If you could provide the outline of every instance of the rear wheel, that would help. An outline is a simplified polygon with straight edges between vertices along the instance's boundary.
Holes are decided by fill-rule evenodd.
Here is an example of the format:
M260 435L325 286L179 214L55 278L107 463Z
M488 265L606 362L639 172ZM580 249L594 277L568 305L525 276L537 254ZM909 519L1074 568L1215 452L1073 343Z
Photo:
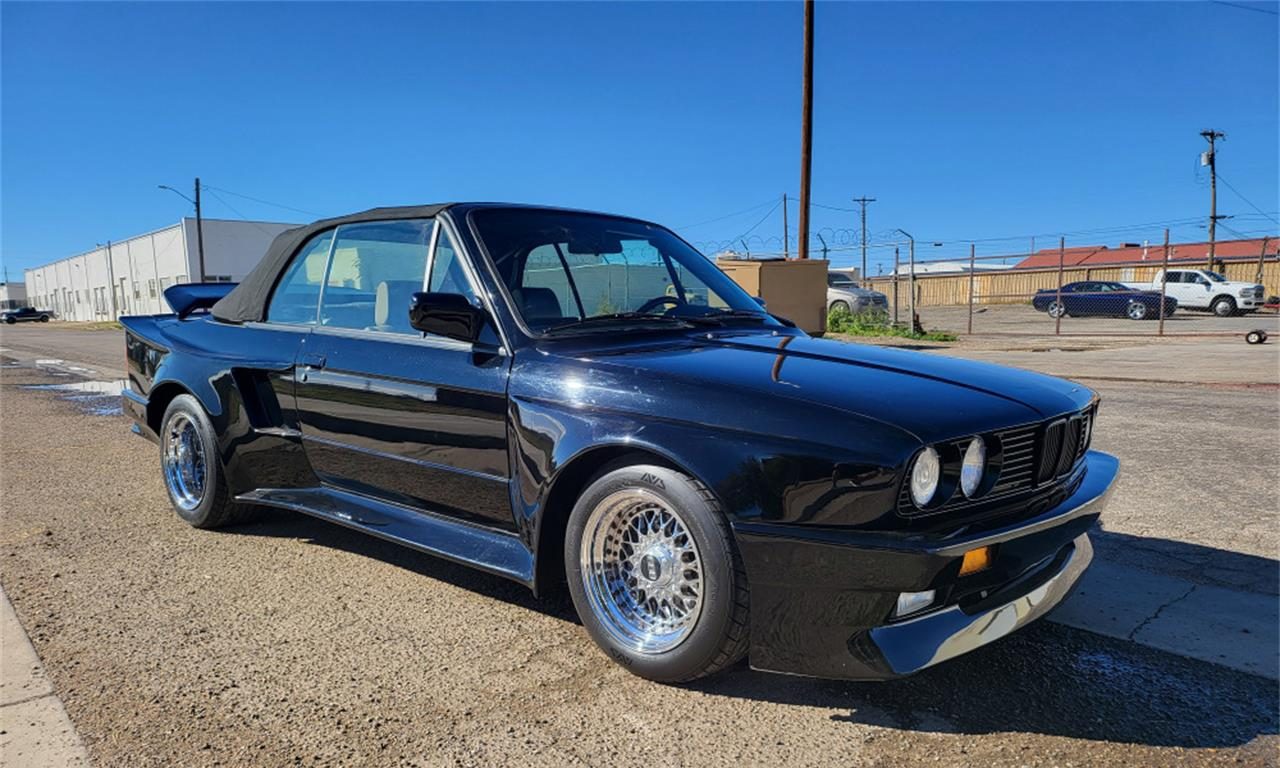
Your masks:
M198 528L214 528L241 521L248 516L252 508L234 501L228 488L224 469L218 456L215 435L211 422L198 400L191 395L183 394L174 398L165 411L160 432L162 473L170 501L178 515L189 524Z
M1231 297L1223 296L1215 299L1211 306L1211 310L1217 317L1228 317L1236 313L1236 303Z
M693 478L669 468L633 463L607 470L587 487L572 510L566 534L565 559L569 586L577 612L591 637L610 657L635 675L662 682L683 682L710 675L742 659L747 649L748 592L745 572L728 524L712 494Z
M1126 309L1126 316L1132 320L1142 320L1146 318L1148 312L1148 308L1145 304L1138 302L1131 302Z

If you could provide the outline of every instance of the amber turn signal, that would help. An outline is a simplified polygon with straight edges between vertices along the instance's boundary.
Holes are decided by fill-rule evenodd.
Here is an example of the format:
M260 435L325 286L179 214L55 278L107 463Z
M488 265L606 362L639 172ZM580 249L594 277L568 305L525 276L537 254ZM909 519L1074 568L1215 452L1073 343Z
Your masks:
M993 557L993 547L989 546L979 548L969 551L964 554L960 570L959 575L963 576L978 572L987 569L991 565Z

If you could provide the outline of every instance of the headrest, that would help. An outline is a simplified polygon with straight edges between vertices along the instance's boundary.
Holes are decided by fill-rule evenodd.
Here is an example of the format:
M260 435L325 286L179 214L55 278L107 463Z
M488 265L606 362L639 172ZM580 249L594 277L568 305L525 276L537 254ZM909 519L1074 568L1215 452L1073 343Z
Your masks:
M523 287L515 291L515 298L521 309L522 314L527 321L554 319L559 319L563 317L561 306L558 298L552 289L544 287Z
M412 330L409 320L409 308L413 293L422 291L422 281L383 281L377 286L375 298L375 323L377 327L399 330Z

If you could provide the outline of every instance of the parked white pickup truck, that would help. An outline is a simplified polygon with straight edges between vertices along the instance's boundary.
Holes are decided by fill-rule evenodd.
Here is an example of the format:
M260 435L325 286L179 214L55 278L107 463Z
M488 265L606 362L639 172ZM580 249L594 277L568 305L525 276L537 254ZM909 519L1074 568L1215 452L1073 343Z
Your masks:
M1210 311L1220 317L1256 312L1264 304L1264 286L1253 283L1228 280L1220 273L1199 269L1169 269L1165 291L1166 295L1177 299L1179 309L1193 309ZM1156 273L1151 283L1124 283L1130 288L1160 292L1165 278L1163 270Z

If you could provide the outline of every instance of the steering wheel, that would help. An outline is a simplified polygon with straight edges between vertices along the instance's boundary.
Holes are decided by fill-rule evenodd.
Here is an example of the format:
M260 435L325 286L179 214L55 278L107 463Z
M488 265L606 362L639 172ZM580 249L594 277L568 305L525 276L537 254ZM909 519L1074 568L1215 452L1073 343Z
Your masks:
M674 307L683 303L678 297L662 295L648 300L635 311L639 313L647 313L663 304L670 304Z

